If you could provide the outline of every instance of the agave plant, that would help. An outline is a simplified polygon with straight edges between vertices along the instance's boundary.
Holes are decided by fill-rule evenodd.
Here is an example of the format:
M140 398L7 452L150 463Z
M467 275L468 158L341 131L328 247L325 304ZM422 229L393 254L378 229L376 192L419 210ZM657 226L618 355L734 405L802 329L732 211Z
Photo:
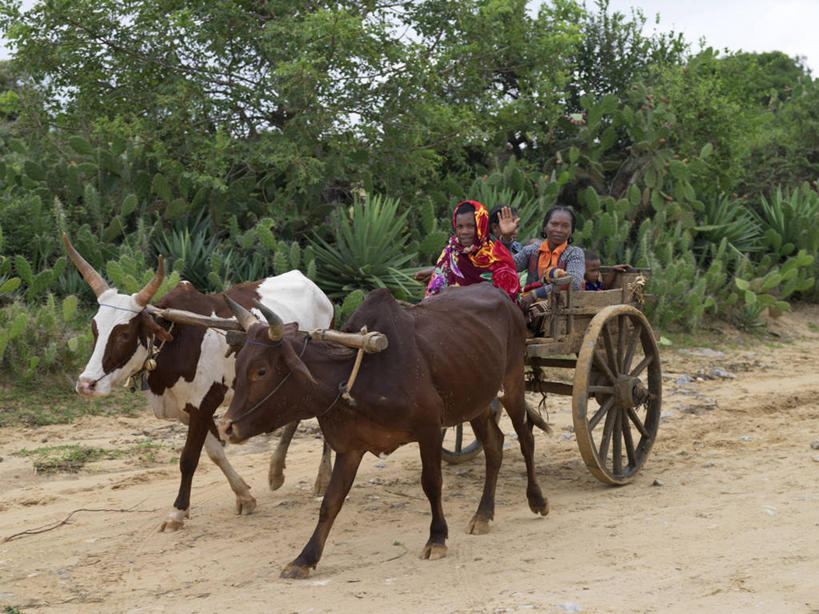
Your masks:
M781 257L787 257L803 249L810 253L819 252L819 194L806 183L801 188L783 191L779 186L770 196L770 200L761 197L760 212L757 218L761 226L766 247Z
M389 288L397 298L404 300L419 297L422 287L413 277L414 267L410 266L415 254L407 249L406 219L408 212L399 213L398 200L374 195L361 200L357 199L349 209L337 209L331 217L332 243L316 235L310 241L315 254L317 266L317 284L332 298L339 299L356 289L369 290L381 287Z
M157 254L162 254L165 258L169 267L179 272L182 278L190 282L199 290L204 292L220 289L211 287L211 282L208 277L211 270L210 259L217 242L217 237L212 234L210 219L204 209L192 220L183 219L172 228L157 232L153 237L153 247Z
M743 200L729 197L724 194L717 198L704 203L704 209L700 225L693 227L697 234L694 247L695 251L702 255L708 254L710 246L720 244L724 237L730 249L736 253L748 254L763 250L761 225L752 211Z

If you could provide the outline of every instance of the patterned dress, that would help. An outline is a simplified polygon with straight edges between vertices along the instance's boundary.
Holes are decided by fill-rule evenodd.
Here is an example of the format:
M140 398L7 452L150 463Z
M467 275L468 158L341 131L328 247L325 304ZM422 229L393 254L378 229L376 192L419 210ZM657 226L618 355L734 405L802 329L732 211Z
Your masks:
M457 239L457 235L453 234L441 254L434 268L425 296L431 296L450 286L465 286L487 281L507 293L512 300L517 302L520 291L520 285L512 256L500 241L493 240L488 232L488 212L482 204L475 201L465 201L458 205L453 213L453 228L455 227L458 208L465 203L473 206L475 211L476 238L471 249L464 248Z

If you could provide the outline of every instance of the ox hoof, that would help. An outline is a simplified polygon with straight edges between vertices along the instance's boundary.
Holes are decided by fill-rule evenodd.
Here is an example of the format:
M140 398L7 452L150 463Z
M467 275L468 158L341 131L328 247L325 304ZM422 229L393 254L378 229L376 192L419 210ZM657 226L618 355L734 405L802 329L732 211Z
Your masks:
M534 513L539 515L544 516L548 515L550 511L550 505L547 498L541 501L542 502L536 503L530 502L530 508Z
M308 577L310 572L309 567L290 563L281 571L280 578L291 579L304 579Z
M466 534L479 535L483 535L489 533L490 529L489 522L487 519L479 517L477 513L471 520L466 530Z
M444 544L427 543L425 546L420 556L421 559L436 560L446 557L447 548Z
M251 496L247 496L245 497L237 497L235 508L235 513L238 515L248 515L254 512L256 508L257 504L256 500Z
M160 525L159 532L173 532L182 529L184 526L184 519L190 517L189 510L173 510Z
M274 491L280 488L284 484L285 480L283 473L277 474L270 473L268 477L268 482L270 490Z

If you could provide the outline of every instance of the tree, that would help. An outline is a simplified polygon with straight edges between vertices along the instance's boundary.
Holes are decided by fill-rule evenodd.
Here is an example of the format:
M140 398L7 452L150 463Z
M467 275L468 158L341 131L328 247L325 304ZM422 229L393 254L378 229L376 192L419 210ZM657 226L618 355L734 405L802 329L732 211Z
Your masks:
M300 2L277 0L268 3L95 0L48 0L24 14L12 5L3 7L2 28L16 49L16 62L26 66L48 103L49 117L66 133L79 132L104 143L114 137L140 140L155 159L159 170L173 177L183 177L232 201L238 214L252 218L268 212L293 236L327 213L320 205L350 201L353 190L383 189L397 196L413 196L445 174L472 173L475 162L486 162L479 150L522 146L528 127L549 121L557 115L567 50L576 36L563 18L577 9L571 1L529 17L523 0L390 2ZM229 191L239 181L244 186L235 197Z

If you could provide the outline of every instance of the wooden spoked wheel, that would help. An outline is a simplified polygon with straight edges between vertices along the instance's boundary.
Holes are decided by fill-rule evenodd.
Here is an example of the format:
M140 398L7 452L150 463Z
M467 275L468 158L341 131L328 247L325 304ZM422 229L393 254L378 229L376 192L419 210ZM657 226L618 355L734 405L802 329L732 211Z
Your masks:
M482 449L482 444L473 433L469 423L463 423L451 428L444 428L441 432L443 460L450 464L460 464L470 460L479 454ZM491 403L490 406L494 420L498 422L501 414L499 401L496 397Z
M640 311L630 305L614 305L603 309L595 315L587 329L577 361L573 386L573 418L575 434L583 460L593 475L606 484L620 485L630 482L643 465L655 440L660 418L662 378L658 348L650 324Z

